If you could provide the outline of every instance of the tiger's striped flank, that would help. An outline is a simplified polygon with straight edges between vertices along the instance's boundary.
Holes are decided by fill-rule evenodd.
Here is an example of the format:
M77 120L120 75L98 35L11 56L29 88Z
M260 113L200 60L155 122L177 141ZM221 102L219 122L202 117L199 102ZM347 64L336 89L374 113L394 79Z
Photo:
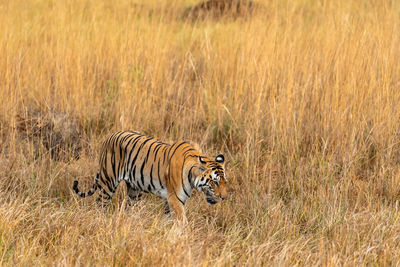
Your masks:
M179 141L171 145L133 131L123 131L114 133L105 140L102 147L99 163L99 170L91 189L83 194L78 188L78 181L74 181L73 190L81 197L91 196L98 190L97 202L102 206L107 206L121 181L125 181L129 198L128 204L132 205L141 198L142 193L151 193L162 197L165 201L165 210L168 214L171 208L179 219L185 219L184 207L185 203L190 197L193 189L203 192L208 203L212 205L227 197L227 180L224 168L224 158L222 154L214 158L206 156L187 142Z

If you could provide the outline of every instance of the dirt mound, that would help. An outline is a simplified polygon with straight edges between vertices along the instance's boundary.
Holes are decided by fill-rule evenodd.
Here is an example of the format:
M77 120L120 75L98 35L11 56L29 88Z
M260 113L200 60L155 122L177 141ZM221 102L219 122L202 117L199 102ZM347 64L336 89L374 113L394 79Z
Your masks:
M48 150L52 159L57 160L68 160L72 158L78 159L83 147L86 142L83 137L83 132L76 119L68 114L54 110L50 110L43 112L37 110L33 110L17 116L17 129L22 135L24 137L33 141L38 149L41 145Z
M187 8L184 13L184 17L187 18L196 20L197 19L228 17L236 18L239 17L245 17L252 14L256 9L260 9L260 5L250 0L209 0L207 1L203 1L200 3L191 7Z

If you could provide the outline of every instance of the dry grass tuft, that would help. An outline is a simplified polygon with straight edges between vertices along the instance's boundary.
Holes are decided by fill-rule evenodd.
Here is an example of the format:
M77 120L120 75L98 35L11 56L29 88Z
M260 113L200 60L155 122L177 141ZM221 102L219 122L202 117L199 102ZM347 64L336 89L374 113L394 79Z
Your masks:
M399 265L400 223L400 108L400 18L400 1L333 1L259 1L266 8L243 19L199 20L195 23L182 19L183 10L196 2L154 0L145 2L90 0L15 0L0 2L0 97L3 101L0 107L0 265L180 265L257 265ZM79 200L71 190L73 180L78 179L86 190L91 185L97 168L97 159L101 143L108 133L124 129L134 129L167 141L183 139L196 141L210 156L222 152L226 157L230 190L229 200L210 208L197 192L187 204L188 226L183 229L162 215L162 200L149 195L132 210L125 211L125 187L121 186L111 208L105 212L97 208L94 199ZM46 147L46 143L68 147L67 160L58 161ZM74 161L72 145L87 147L82 141L87 139L89 145Z

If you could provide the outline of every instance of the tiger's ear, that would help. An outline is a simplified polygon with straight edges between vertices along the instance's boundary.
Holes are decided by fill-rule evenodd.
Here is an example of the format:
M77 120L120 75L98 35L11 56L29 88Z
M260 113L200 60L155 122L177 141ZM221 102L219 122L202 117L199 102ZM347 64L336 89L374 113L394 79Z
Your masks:
M199 156L198 159L199 157L199 162L202 164L206 164L206 161L202 158L204 157Z
M216 157L215 161L219 163L223 163L224 161L224 156L221 154L220 154Z

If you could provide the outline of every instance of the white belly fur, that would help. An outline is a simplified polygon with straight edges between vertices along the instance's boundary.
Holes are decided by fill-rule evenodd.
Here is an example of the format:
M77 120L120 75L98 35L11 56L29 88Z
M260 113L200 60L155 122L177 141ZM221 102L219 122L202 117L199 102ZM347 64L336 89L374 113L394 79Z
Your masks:
M167 199L167 191L165 187L164 189L154 190L152 193L165 199Z

